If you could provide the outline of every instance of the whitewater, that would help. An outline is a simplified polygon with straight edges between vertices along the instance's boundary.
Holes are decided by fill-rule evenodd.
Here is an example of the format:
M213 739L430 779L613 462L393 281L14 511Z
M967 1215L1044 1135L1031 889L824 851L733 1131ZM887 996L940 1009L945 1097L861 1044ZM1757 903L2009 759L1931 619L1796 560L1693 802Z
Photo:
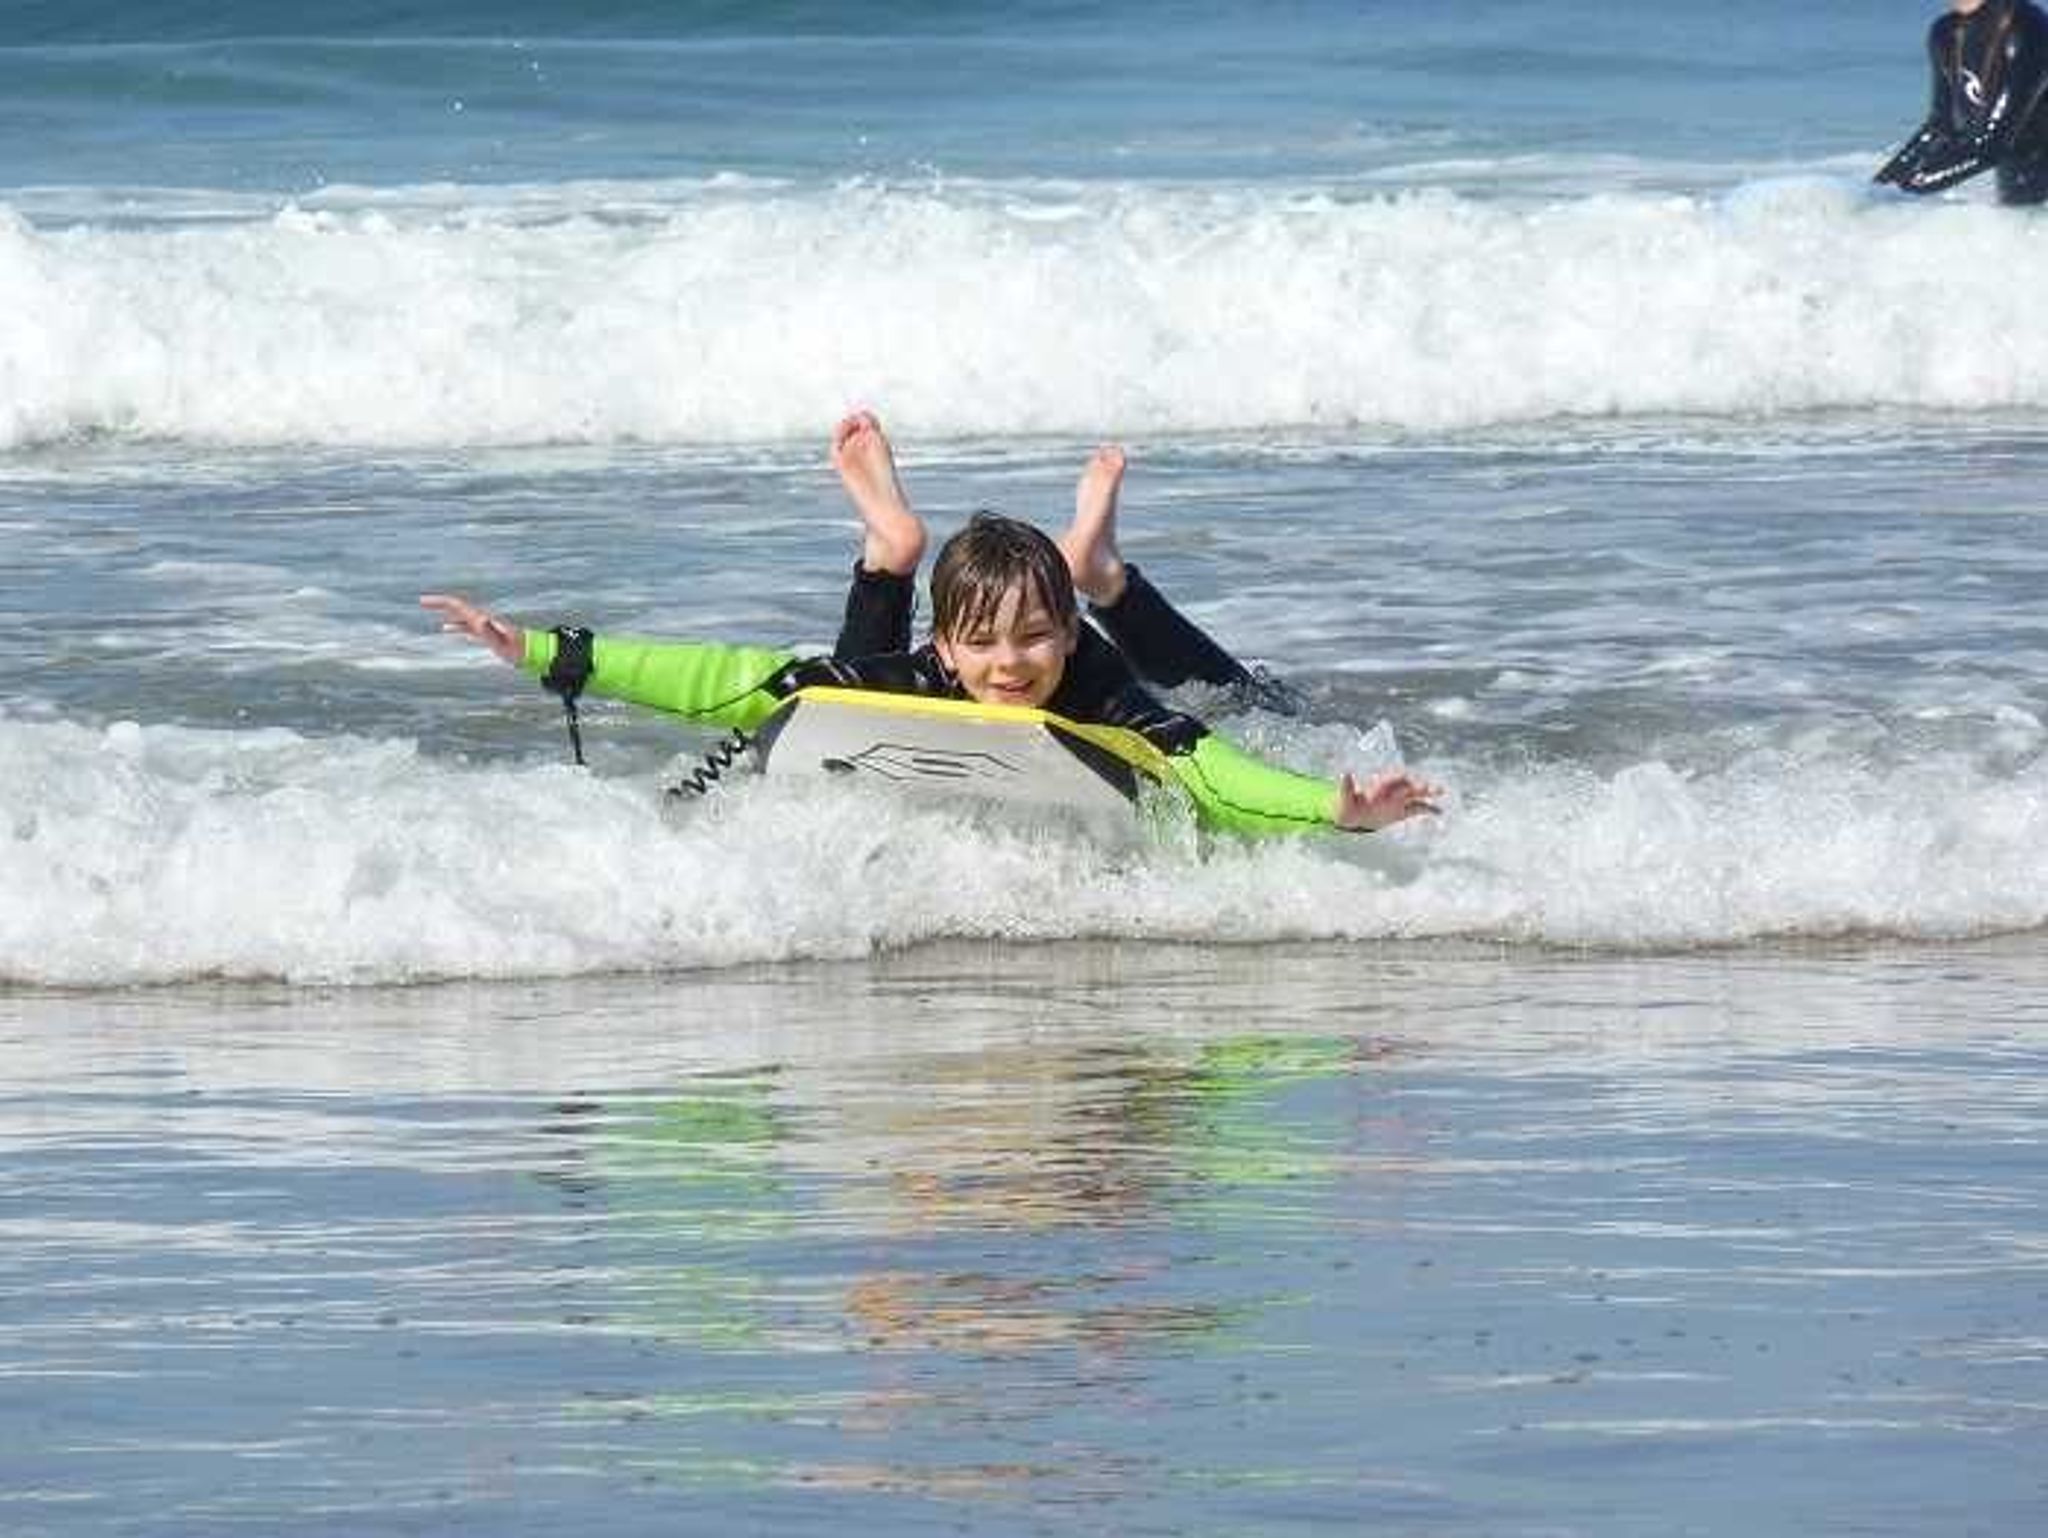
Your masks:
M1872 194L1840 175L1756 180L1717 195L1626 193L1535 199L1329 186L1181 187L1015 183L550 188L529 196L336 193L279 208L46 224L0 212L0 450L100 439L254 448L749 442L812 436L851 399L884 401L905 430L926 439L1021 434L1230 434L1357 429L1432 433L1547 420L1676 414L1742 418L1849 409L2034 410L2048 403L2048 348L2024 283L1980 284L1966 306L1950 301L1956 273L2028 273L2048 261L2048 226L1974 201L1927 208Z
M138 727L0 724L0 800L13 809L0 850L0 884L37 900L0 911L0 980L78 987L227 979L356 984L707 968L795 960L846 960L944 939L1031 942L1082 939L1224 944L1455 938L1644 951L1772 939L1957 939L2048 925L2048 878L2035 854L2048 834L2048 782L2034 721L2016 730L2027 766L2017 775L1956 758L1891 770L1765 752L1704 775L1649 761L1604 777L1565 767L1501 777L1450 761L1427 766L1459 785L1440 830L1404 830L1354 847L1296 844L1203 848L1191 837L1138 853L1109 851L1077 834L1017 828L963 811L917 811L850 791L741 782L685 811L663 802L658 777L594 780L564 766L490 769L434 763L409 743ZM1303 768L1354 768L1372 753L1297 754Z

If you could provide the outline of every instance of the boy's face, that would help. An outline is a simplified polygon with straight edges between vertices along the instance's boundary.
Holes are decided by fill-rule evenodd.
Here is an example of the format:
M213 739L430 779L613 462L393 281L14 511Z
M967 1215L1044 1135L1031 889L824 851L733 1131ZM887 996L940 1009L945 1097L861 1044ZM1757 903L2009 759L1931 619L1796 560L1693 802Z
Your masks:
M1057 690L1078 638L1074 624L1062 624L1035 594L1021 584L1007 591L992 617L984 624L954 635L936 636L933 641L939 656L972 699L988 704L1042 707Z

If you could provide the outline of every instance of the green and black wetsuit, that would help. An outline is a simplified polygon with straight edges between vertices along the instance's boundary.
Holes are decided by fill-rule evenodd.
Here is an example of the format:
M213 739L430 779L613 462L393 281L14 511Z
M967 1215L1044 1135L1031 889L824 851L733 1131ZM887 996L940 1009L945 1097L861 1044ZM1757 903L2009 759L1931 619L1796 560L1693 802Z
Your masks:
M1928 42L1933 78L1932 103L1927 119L1916 133L1876 174L1874 179L1916 194L1939 191L1995 167L2001 203L2036 204L2048 198L2048 19L2030 0L1990 0L1970 14L1945 13L1931 25Z
M805 657L787 650L708 643L664 642L599 634L590 638L590 670L581 687L592 693L643 705L695 723L751 731L800 688L826 686L959 699L965 694L930 645L863 656ZM1330 829L1337 796L1333 783L1266 764L1225 741L1194 717L1168 707L1143 687L1116 646L1085 624L1058 689L1045 708L1074 721L1126 727L1156 746L1206 825L1242 834ZM545 677L554 666L559 640L551 630L526 631L525 670Z

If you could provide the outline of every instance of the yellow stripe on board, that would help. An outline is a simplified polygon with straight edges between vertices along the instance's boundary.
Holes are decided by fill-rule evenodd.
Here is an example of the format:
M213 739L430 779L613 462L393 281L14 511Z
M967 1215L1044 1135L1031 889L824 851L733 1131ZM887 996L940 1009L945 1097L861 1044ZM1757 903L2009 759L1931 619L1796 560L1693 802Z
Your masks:
M1171 777L1162 752L1139 734L1127 728L1080 722L1034 707L987 704L971 700L884 692L819 685L800 688L789 697L793 701L818 701L888 715L933 717L993 724L1032 725L1054 729L1093 744L1153 780L1165 782Z

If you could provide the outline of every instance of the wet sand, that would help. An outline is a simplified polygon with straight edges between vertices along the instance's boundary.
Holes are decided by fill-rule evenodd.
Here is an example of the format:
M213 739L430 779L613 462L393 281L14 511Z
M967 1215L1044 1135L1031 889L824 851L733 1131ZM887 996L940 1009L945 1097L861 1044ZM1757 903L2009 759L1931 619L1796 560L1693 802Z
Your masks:
M1960 947L1801 947L1631 957L1475 947L946 946L844 964L546 983L329 991L251 987L1 995L0 1528L13 1535L806 1532L2026 1534L2048 1517L2048 1008L2048 956L2022 940Z

